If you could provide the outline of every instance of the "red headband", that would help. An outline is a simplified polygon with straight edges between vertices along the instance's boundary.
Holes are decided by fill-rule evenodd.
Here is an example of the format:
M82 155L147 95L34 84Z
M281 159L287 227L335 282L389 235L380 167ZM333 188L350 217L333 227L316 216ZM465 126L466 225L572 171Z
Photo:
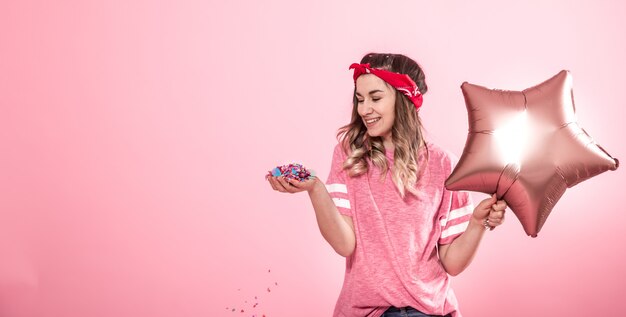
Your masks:
M392 86L410 99L415 106L417 111L421 106L423 101L423 97L414 81L407 75L370 67L370 63L362 64L352 63L348 69L354 69L354 74L353 76L355 84L358 77L363 74L373 74L386 82Z

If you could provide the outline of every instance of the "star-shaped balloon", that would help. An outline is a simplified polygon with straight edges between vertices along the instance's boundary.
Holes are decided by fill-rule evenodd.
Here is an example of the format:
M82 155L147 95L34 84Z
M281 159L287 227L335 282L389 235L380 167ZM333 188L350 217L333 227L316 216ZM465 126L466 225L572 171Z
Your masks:
M579 125L576 120L571 74L564 70L540 84L522 91L513 91L490 89L465 82L461 85L468 113L469 131L465 147L457 165L444 185L450 190L464 190L477 191L489 194L496 193L499 199L504 199L520 221L526 233L532 237L536 237L556 203L568 188L605 171L618 169L619 161L612 157L589 136Z

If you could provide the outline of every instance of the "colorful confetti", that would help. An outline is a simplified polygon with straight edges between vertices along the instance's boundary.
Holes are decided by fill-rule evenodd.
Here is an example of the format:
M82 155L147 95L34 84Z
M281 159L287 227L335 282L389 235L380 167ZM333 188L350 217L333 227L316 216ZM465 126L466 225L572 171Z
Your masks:
M261 303L258 296L254 296L254 302L251 298L248 302L248 300L244 300L243 307L237 308L226 307L226 310L231 310L231 312L235 312L246 313L248 310L247 316L256 317L266 317L266 315L258 313L259 307ZM265 288L269 294L271 291L270 287ZM274 286L278 286L278 282L274 282ZM242 289L238 287L237 291L241 291ZM271 273L271 269L268 269L268 273Z
M315 176L315 172L311 170L306 169L303 165L296 163L292 163L286 165L278 166L274 168L265 175L266 180L271 176L282 176L289 180L289 179L293 180L304 181L311 178Z

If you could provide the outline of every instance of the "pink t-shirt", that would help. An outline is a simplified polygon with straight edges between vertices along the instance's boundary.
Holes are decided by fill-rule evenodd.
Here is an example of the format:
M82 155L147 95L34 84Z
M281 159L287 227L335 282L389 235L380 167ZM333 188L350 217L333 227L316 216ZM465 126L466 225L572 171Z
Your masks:
M437 245L450 243L467 229L473 208L469 193L445 190L444 183L451 172L455 162L450 154L433 144L427 143L429 157L427 167L421 175L416 186L421 194L417 196L407 192L403 201L393 181L389 170L384 180L380 179L381 171L370 162L369 173L350 178L342 167L346 157L340 144L335 147L330 174L326 183L327 190L341 214L351 216L355 227L356 248L352 255L346 258L345 279L334 312L333 317L380 317L389 306L403 307L410 306L428 314L443 315L450 313L455 317L460 317L457 300L450 286L449 277L438 258ZM393 150L387 150L386 155L390 168L393 163ZM425 150L420 150L418 165L425 164Z

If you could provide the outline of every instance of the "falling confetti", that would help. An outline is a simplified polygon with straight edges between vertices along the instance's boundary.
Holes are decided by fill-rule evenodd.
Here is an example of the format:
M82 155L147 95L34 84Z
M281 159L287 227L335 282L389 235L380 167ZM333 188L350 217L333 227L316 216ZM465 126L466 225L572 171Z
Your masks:
M232 306L226 307L226 310L231 310L231 312L236 312L245 313L247 311L247 316L254 317L266 317L265 313L261 315L258 311L259 307L262 302L259 300L260 296L255 295L253 301L250 297L249 300L244 300L244 304L237 308L232 308ZM266 291L271 294L271 288L267 286ZM237 291L241 292L242 288L238 288ZM275 281L274 284L276 286L279 284ZM268 269L268 273L271 273L271 269Z

